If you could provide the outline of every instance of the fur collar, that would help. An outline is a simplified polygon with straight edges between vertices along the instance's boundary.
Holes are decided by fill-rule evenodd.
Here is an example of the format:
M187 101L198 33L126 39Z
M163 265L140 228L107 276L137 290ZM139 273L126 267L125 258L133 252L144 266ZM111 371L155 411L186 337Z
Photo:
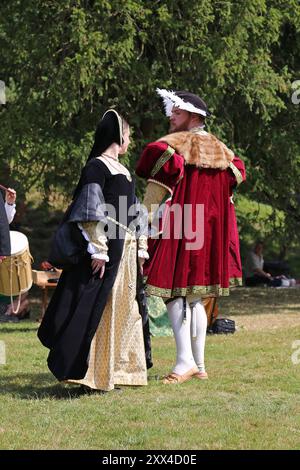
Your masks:
M199 133L195 133L187 131L169 134L159 139L159 141L165 142L173 148L174 148L176 152L183 156L187 164L193 165L204 168L211 168L225 170L233 159L234 158L234 154L231 150L227 148L225 144L219 140L213 135L203 131Z

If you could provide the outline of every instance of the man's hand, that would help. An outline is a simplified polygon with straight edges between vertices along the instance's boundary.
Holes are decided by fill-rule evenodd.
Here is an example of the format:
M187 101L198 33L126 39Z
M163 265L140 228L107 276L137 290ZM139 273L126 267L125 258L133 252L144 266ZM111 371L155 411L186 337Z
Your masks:
M16 191L14 189L8 188L6 192L5 199L6 202L10 205L11 205L15 204L16 198Z
M94 275L99 271L100 271L99 274L100 280L103 276L105 271L105 265L106 261L104 260L97 259L93 259L91 264L92 268L93 275Z
M5 256L0 256L0 263L2 263L2 261L7 257Z

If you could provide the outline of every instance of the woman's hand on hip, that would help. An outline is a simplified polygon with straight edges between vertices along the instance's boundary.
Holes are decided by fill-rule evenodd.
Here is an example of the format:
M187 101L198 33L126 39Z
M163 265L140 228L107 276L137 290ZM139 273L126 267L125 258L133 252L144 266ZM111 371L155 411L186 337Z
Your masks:
M105 271L105 265L106 261L104 260L97 259L93 259L91 264L92 268L93 275L95 275L98 271L100 279L104 277L103 276Z

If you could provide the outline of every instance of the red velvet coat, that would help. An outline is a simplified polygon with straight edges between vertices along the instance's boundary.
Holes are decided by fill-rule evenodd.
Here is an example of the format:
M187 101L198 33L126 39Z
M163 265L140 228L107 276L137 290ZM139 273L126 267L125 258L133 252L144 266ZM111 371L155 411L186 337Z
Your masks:
M230 198L235 185L245 179L245 171L243 163L238 157L229 156L230 163L225 162L226 169L210 167L204 168L197 164L190 164L186 149L183 157L177 149L171 156L165 150L172 150L165 141L158 141L150 144L146 147L137 165L136 173L143 178L165 186L171 194L171 199L167 205L179 204L176 221L168 209L165 219L163 235L156 239L149 240L149 251L150 259L144 264L144 272L147 279L147 293L167 298L192 294L198 294L202 296L212 296L229 295L229 284L241 285L241 268L238 233L234 208ZM198 204L198 219L196 228L196 208ZM222 163L216 162L215 166L224 166L224 158ZM190 209L184 209L188 203ZM170 237L164 237L169 231Z
M241 262L240 251L239 236L234 204L232 200L230 203L229 215L230 225L230 229L229 262L229 271L230 283L233 285L240 285L242 277L242 266ZM231 191L239 184L246 179L245 167L243 162L236 155L232 162L240 173L240 178L238 182L236 178L233 174L232 179Z

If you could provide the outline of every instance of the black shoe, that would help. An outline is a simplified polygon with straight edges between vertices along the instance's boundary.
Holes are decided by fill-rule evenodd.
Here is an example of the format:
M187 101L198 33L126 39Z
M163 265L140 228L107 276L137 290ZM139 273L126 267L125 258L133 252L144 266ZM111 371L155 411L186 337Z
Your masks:
M121 388L117 387L109 391L101 390L97 389L93 389L85 385L81 385L81 392L82 394L93 395L103 395L112 392L121 392L122 390Z
M8 304L0 303L0 316L4 315L8 308Z
M20 318L19 320L18 316L14 315L7 315L8 319L8 322L15 323L16 323L20 322Z
M9 317L8 316L4 314L0 314L0 323L5 323L9 321Z
M0 322L3 323L18 323L20 321L18 317L14 315L7 315L4 314L0 315Z
M89 387L85 385L81 385L81 390L83 394L91 395L98 394L102 395L103 394L107 393L106 391L95 389Z

